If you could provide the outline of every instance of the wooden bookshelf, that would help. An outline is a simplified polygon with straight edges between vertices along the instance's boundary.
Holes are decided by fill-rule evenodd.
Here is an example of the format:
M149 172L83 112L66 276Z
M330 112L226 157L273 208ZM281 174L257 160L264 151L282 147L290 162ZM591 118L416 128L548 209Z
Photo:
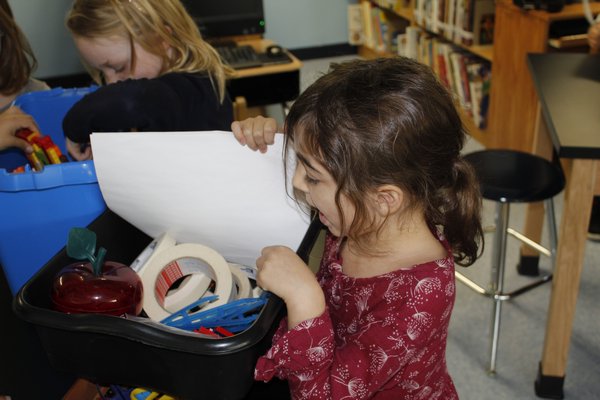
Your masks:
M488 61L492 62L493 60L493 46L491 45L476 45L472 46L463 46L466 50Z
M490 62L492 80L487 125L485 129L478 129L471 118L463 113L465 125L473 137L488 148L507 148L524 151L533 151L534 127L538 102L526 61L526 54L554 51L585 51L586 37L585 33L557 38L550 38L550 28L554 22L580 19L584 17L582 3L566 4L560 12L551 13L541 10L524 10L514 5L512 0L496 0L493 45L465 46L453 43L468 52ZM419 26L414 10L415 0L403 1L398 7L388 6L391 2L384 0L360 0L360 2L383 3L382 8L406 20L411 26ZM359 46L358 52L360 56L367 58L396 55L395 53L371 49L366 46ZM593 15L600 13L600 2L592 2L590 5ZM430 34L443 38L442 34L426 31Z
M466 46L461 43L456 43L445 38L443 34L439 33L431 32L415 11L415 5L417 0L360 0L361 5L366 6L361 3L370 3L371 9L377 8L383 11L383 17L390 26L388 29L388 35L390 30L400 32L408 26L417 27L422 31L422 35L438 38L442 42L452 44L458 50L464 51L477 57L485 62L490 63L493 58L493 49L491 45L482 45ZM477 140L485 145L488 140L488 135L485 128L481 129L478 127L468 111L462 108L459 101L457 99L457 107L461 113L461 116L468 132ZM381 48L381 46L374 46L370 43L368 44L359 46L358 53L360 56L368 59L380 57L391 57L397 54L397 49L391 48ZM433 68L436 61L429 60ZM427 62L427 61L420 59L420 61Z

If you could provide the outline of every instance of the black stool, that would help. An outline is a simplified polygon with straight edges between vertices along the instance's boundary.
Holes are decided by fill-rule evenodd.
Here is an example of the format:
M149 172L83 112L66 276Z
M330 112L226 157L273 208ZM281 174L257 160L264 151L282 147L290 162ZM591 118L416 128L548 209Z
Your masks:
M456 278L478 293L491 298L494 302L492 318L489 373L495 374L502 302L524 293L552 279L552 273L544 276L532 283L510 292L504 292L505 255L508 234L523 242L541 254L550 257L552 267L554 266L557 244L556 224L554 210L553 197L562 191L565 185L565 179L560 165L529 153L510 150L482 150L465 155L465 160L474 167L479 180L483 198L496 202L495 227L493 246L491 279L489 289L485 289L475 282L456 271ZM544 201L550 241L550 250L516 231L508 226L510 203L526 203Z

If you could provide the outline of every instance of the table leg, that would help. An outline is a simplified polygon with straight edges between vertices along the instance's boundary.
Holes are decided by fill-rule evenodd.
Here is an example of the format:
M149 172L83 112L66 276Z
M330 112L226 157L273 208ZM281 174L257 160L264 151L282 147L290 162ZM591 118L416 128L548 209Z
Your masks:
M545 211L543 202L528 203L523 230L523 235L535 242L541 243L542 233L542 228L544 223ZM531 247L523 244L520 250L520 256L519 263L517 267L518 272L523 275L534 276L539 275L539 259L540 255L538 251Z
M597 161L586 159L574 159L567 178L567 183L559 233L559 240L553 278L551 295L542 358L538 375L535 385L536 394L540 397L563 399L563 394L562 386L564 381L570 341L577 297L579 289L580 277L583 265L588 224L591 212L591 204L595 185Z
M531 152L534 154L546 159L552 161L554 154L553 147L547 127L541 113L541 107L539 103L536 112L536 119L534 127L534 133ZM545 220L544 207L543 202L528 203L523 232L524 235L537 243L541 243L542 229ZM534 249L524 244L520 248L520 259L518 269L520 274L527 275L538 275L539 253Z

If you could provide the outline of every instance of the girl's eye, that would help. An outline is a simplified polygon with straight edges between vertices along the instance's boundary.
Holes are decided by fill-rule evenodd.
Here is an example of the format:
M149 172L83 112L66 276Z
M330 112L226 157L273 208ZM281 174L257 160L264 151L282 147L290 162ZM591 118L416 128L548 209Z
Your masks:
M123 66L119 66L121 67L115 67L114 69L115 73L120 73L124 71L125 69L125 67Z
M315 185L319 183L319 180L309 177L311 176L305 175L305 182L309 185Z

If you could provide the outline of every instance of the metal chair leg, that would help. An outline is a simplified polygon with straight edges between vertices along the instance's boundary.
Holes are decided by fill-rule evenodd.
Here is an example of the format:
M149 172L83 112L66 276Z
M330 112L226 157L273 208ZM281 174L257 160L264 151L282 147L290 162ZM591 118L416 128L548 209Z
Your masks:
M554 203L553 198L551 198L544 201L545 208L547 220L547 227L549 235L550 247L550 255L551 265L552 269L554 269L556 258L557 246L558 240L557 227L555 215Z
M490 361L488 373L495 374L498 346L502 304L503 300L497 297L503 293L507 239L508 234L507 230L509 219L509 203L498 202L496 206L496 215L495 217L496 231L494 239L491 285L491 290L495 295L493 299L493 307L491 333Z
M535 281L510 292L504 292L504 285L507 241L509 235L532 247L544 255L550 258L552 268L555 263L558 238L556 224L553 199L549 199L544 201L550 245L548 249L526 237L508 226L510 210L508 202L497 202L495 214L495 231L493 239L491 274L490 282L487 289L455 270L456 278L471 289L480 294L492 299L493 303L490 333L489 374L494 375L496 371L496 367L501 319L502 303L545 283L552 279L552 272Z

